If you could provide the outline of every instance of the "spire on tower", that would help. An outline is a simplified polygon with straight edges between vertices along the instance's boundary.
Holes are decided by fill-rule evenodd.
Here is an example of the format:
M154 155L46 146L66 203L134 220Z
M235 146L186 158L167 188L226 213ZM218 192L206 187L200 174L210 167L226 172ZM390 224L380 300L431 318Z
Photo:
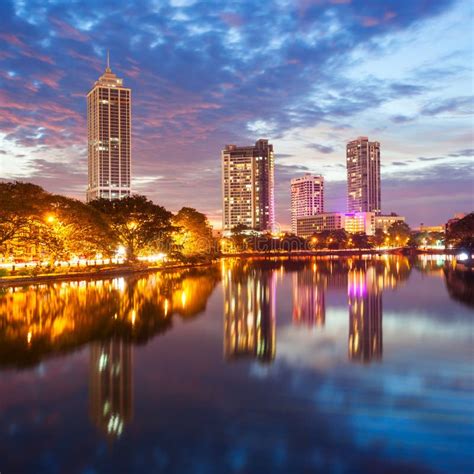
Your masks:
M107 62L106 71L109 72L111 71L110 66L110 56L108 48L107 50Z

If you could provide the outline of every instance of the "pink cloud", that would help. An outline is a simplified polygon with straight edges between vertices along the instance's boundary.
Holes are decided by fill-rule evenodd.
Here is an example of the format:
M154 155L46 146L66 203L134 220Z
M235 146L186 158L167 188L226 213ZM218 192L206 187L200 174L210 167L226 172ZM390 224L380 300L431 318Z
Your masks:
M55 27L56 31L60 36L78 41L84 42L89 41L89 37L75 28L69 24L58 19L50 16L50 21Z
M377 18L371 17L362 17L362 19L361 24L365 27L370 27L377 26L380 22Z
M384 16L384 20L387 21L388 21L398 16L397 15L395 12L391 11L387 11Z
M225 12L220 14L220 19L230 27L240 27L243 23L243 18L239 15L235 13L229 12Z

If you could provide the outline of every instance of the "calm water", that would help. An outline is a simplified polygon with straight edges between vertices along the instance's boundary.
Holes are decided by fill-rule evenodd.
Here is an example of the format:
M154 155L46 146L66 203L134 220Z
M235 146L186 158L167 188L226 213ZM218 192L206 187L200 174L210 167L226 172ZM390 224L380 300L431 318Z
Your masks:
M0 473L66 473L124 472L227 473L471 473L474 468L474 391L473 346L474 285L438 260L379 259L226 260L211 268L100 281L43 285L0 292Z

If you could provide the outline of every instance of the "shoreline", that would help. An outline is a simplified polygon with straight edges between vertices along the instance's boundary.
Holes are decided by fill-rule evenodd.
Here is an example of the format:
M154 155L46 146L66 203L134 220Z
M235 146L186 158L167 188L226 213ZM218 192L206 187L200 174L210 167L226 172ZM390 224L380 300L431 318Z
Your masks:
M49 274L30 276L18 276L0 277L0 289L5 288L52 282L87 280L97 280L143 273L165 272L165 271L186 269L209 266L216 263L214 260L210 262L202 263L178 264L163 266L151 266L143 268L138 267L126 266L113 268L109 268L102 270L65 273Z
M63 281L92 280L114 277L126 276L134 274L160 272L209 266L224 258L274 258L283 257L290 258L313 257L324 257L328 256L343 257L370 255L412 255L412 256L424 254L429 255L447 255L452 252L446 251L421 250L417 249L377 250L372 249L360 250L344 250L295 251L257 252L244 252L228 254L223 255L212 261L203 263L172 264L164 266L134 267L125 265L121 267L110 268L68 273L47 274L32 276L14 276L0 277L0 288L23 286L42 283Z

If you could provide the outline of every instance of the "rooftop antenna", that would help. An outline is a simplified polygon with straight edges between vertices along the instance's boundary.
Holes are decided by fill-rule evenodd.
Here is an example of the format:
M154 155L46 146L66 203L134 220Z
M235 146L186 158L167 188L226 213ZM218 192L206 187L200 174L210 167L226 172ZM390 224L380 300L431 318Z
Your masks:
M110 56L108 48L107 51L107 65L106 70L109 71L110 71Z

